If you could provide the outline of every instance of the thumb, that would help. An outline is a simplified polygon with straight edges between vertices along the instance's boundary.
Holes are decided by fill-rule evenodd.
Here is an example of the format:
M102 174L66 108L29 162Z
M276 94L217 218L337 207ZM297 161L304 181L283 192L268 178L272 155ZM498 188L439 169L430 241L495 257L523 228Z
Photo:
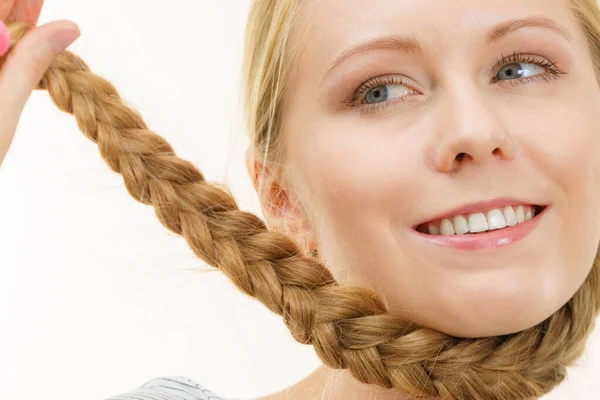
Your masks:
M30 94L34 90L56 56L78 38L80 34L78 27L69 21L57 21L36 28L27 33L17 44L6 61L0 73L0 107L4 109L2 114L6 116L12 115L18 118Z

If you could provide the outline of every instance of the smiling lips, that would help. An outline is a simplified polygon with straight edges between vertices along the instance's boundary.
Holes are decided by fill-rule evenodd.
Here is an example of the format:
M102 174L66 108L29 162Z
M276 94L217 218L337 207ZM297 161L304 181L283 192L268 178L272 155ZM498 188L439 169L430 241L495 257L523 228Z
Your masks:
M500 208L493 208L485 211L479 212L459 214L445 218L441 218L430 222L419 225L416 230L424 234L448 236L458 235L475 234L502 229L524 223L530 220L542 211L544 207L532 205L511 205Z
M549 209L550 205L534 205L521 199L509 198L500 198L471 204L457 208L432 220L414 227L413 231L428 242L435 245L453 249L471 251L506 246L521 240L532 232Z
M523 199L513 198L498 198L469 204L451 210L417 226L413 227L413 231L423 239L432 244L457 250L477 250L505 246L521 240L530 234L550 208L550 205L536 205Z

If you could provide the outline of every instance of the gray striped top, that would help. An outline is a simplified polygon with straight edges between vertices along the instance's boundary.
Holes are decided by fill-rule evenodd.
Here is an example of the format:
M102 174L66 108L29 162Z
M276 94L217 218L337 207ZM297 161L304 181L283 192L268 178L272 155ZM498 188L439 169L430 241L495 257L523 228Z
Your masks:
M142 386L138 390L106 399L108 400L224 400L195 382L185 377L165 377L152 380Z

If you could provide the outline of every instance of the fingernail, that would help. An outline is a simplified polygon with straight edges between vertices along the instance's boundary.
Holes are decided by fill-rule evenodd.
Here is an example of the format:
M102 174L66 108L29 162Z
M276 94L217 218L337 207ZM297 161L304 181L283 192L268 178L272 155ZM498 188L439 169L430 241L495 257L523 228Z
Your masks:
M7 52L10 46L10 35L8 29L2 20L1 22L0 20L0 57L4 56Z
M80 32L78 28L73 29L61 30L54 34L52 38L52 42L57 50L61 51L65 49L69 46L80 36Z

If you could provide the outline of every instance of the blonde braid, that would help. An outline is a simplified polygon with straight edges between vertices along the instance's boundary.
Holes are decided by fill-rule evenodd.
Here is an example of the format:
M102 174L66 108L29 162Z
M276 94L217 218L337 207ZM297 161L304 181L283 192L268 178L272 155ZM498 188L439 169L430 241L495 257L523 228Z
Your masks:
M153 206L161 223L171 231L184 237L197 256L222 271L243 292L257 299L283 318L294 338L301 343L312 344L321 360L332 368L347 369L361 382L397 389L403 393L417 398L434 397L451 400L515 400L543 396L564 379L566 368L580 356L600 306L600 267L597 259L588 278L568 304L538 326L513 335L479 339L458 339L389 315L383 303L376 294L363 288L337 284L325 266L313 258L305 257L291 238L276 232L270 232L257 216L239 210L232 195L219 185L207 183L201 172L190 163L177 157L172 148L163 138L150 131L138 113L126 106L113 86L105 80L93 74L82 60L70 52L63 52L56 59L39 84L61 110L74 115L82 132L98 146L103 157L111 168L122 175L128 191L139 202ZM12 46L30 29L22 23L10 26Z

